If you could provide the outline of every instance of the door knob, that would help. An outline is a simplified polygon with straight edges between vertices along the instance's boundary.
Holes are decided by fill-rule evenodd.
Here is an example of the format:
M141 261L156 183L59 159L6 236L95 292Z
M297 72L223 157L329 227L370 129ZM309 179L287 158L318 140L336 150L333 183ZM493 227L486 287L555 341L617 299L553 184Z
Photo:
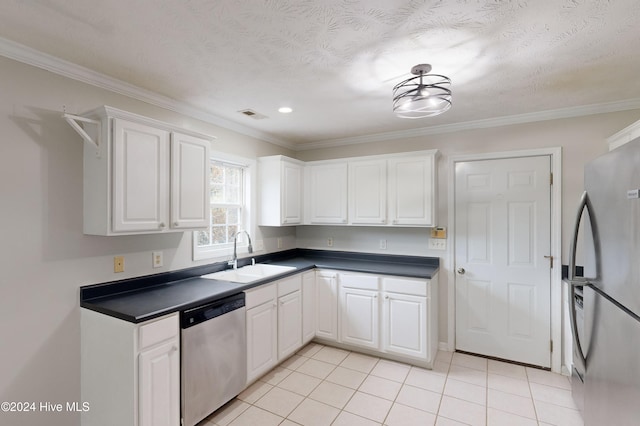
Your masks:
M465 269L461 267L457 269L457 273L461 275L464 275L466 271L465 270Z

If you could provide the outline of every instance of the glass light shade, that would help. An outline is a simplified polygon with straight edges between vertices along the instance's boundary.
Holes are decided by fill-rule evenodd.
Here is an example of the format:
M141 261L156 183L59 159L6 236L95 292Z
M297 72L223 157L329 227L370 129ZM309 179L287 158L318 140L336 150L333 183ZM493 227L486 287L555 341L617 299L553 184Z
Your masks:
M420 74L404 81L395 86L393 90L393 110L399 118L421 118L433 116L440 114L448 110L451 106L451 101L452 97L450 88L451 82L449 78L441 75L420 73Z

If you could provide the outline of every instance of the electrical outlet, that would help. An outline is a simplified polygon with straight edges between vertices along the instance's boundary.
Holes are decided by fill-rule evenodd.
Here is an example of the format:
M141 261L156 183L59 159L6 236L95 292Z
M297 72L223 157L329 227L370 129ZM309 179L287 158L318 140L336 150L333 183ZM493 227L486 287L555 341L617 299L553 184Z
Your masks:
M278 249L282 248L282 238L277 238L277 247Z
M152 264L153 268L158 268L163 266L163 252L161 251L155 251L157 252L152 252Z
M328 238L327 239L327 246L329 247L333 247L333 239L334 238L330 237Z
M255 251L263 251L264 249L264 241L262 240L257 240L255 244Z
M114 259L114 273L119 273L124 272L124 256L115 256Z
M438 250L446 250L446 239L438 239L432 238L430 239L429 240L429 249Z
M379 242L379 248L382 250L386 250L387 248L387 240L385 239L381 239Z

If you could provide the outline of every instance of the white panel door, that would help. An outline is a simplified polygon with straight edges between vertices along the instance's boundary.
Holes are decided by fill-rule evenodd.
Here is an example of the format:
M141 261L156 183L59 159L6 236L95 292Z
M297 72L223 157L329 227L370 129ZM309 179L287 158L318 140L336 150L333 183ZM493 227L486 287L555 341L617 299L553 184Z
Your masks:
M347 194L348 190L347 181L347 162L344 163L335 163L312 165L306 166L305 183L305 214L308 213L307 222L311 224L347 224Z
M256 379L276 365L277 361L277 305L275 300L273 300L247 310L246 315L247 337L247 381L251 382Z
M376 160L374 161L358 161L350 162L348 166L349 170L349 190L348 194L349 210L349 223L354 224L383 225L386 223L387 193L387 179L386 172L387 164L386 160Z
M205 228L209 225L210 217L210 174L209 141L202 139L174 132L171 141L171 227L185 229Z
M278 359L283 360L302 346L302 306L301 291L295 291L295 292L282 296L278 300Z
M282 184L281 213L282 211L281 223L286 224L302 224L302 188L303 178L302 174L303 168L298 164L290 163L286 161L282 161Z
M462 162L456 163L455 174L455 244L456 292L456 349L550 368L550 258L550 219L551 213L550 156L529 157Z
M434 225L435 219L435 208L434 204L435 182L434 156L418 156L420 157L392 158L388 161L389 177L388 181L389 189L388 193L389 201L389 219L393 225L415 225L423 226Z
M169 198L169 132L121 119L114 119L113 166L113 188L112 223L114 232L125 231L162 231L168 228Z
M302 328L303 344L312 340L315 336L315 271L311 271L303 274L302 279Z
M315 292L316 308L316 336L331 340L337 340L337 319L338 299L337 290L338 292L337 277L335 272L319 271L316 274Z
M340 338L341 342L375 349L379 349L379 314L378 291L365 290L340 287Z
M180 418L180 386L179 341L171 340L154 348L140 353L139 358L139 426L173 426L179 424Z
M384 351L401 355L406 355L422 359L432 359L428 356L428 335L427 298L419 296L396 293L383 293L383 317L382 328Z

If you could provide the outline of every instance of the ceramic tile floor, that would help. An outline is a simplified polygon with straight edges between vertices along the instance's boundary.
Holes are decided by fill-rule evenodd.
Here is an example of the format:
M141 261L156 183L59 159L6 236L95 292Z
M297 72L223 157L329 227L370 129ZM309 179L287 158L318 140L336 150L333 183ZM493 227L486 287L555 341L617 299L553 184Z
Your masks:
M358 426L377 425L402 426L433 425L442 426L469 425L506 426L553 425L566 426L583 425L582 419L573 402L568 377L549 372L457 353L439 351L433 371L317 344L311 343L268 373L233 400L197 426L228 426L310 425Z

